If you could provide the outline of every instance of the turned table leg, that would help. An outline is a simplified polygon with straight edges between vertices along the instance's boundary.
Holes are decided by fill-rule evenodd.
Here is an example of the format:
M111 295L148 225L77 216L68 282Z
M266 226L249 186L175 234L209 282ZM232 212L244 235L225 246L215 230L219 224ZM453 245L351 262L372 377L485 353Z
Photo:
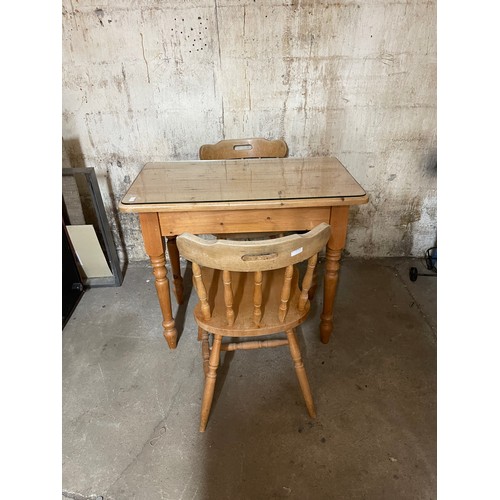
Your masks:
M181 275L180 262L180 258L176 242L176 236L167 237L167 248L171 265L174 284L174 289L177 302L179 305L183 303L183 296L184 292L183 287L183 280Z
M160 227L157 213L140 213L139 216L144 241L145 251L149 255L153 270L153 274L155 278L155 285L163 318L162 324L164 329L164 336L170 348L172 349L176 348L177 340L177 333L172 313L169 282L167 274L165 255L165 246L164 239L161 235Z
M330 222L332 235L327 243L324 282L324 295L323 310L321 315L320 328L320 334L321 342L327 344L333 329L333 311L338 282L341 254L344 247L346 238L349 206L340 206L331 208Z

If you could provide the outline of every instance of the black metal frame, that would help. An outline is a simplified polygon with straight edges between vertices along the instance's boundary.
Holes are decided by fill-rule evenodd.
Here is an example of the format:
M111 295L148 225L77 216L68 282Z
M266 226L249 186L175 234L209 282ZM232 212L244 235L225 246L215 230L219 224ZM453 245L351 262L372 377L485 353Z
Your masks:
M118 256L105 210L94 168L90 167L83 168L62 168L62 176L69 176L84 175L90 192L100 231L106 250L107 259L113 276L107 277L82 278L83 286L94 287L121 286L123 280L123 276Z

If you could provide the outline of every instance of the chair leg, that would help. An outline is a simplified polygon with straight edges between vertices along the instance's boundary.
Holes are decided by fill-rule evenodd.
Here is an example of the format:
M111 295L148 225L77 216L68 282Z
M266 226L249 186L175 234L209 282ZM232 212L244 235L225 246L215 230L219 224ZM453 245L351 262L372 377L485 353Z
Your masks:
M311 302L314 300L315 294L317 287L317 266L315 266L313 273L312 284L308 292L308 298Z
M208 332L205 331L200 329L201 334L202 350L203 367L205 376L207 375L209 367L210 348L209 345L209 336Z
M212 403L216 379L216 372L219 364L222 335L214 335L214 340L210 355L208 366L208 371L205 378L205 384L201 410L200 433L205 431Z
M183 279L181 273L180 262L180 258L176 242L176 237L167 237L167 249L169 256L172 272L174 285L174 289L177 302L179 305L183 303L183 295L184 291L183 286Z
M315 418L316 414L310 388L305 370L303 364L300 351L294 330L293 329L286 332L288 339L291 356L294 362L295 370L303 395L308 412L311 418Z

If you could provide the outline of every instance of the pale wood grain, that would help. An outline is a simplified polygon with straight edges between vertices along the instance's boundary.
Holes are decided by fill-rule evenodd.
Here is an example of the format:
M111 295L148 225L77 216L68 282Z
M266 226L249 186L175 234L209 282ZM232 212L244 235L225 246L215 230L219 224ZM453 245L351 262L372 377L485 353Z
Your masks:
M207 298L207 294L206 290L205 283L202 277L202 272L200 266L194 261L192 265L193 271L193 277L196 291L198 295L200 301L201 309L203 316L205 320L209 320L211 317L210 309Z
M219 363L222 336L218 335L214 335L214 342L211 351L208 364L208 368L205 379L205 384L201 409L200 432L204 432L206 427L213 398L216 378L216 374Z
M323 310L321 314L320 327L320 338L323 343L328 343L333 327L333 309L338 285L341 253L344 247L347 233L349 207L332 207L331 211L330 222L332 229L331 236L327 244L324 281L324 293Z
M317 253L308 259L308 264L305 276L304 275L302 286L302 290L299 301L298 307L300 311L304 310L306 304L309 299L309 291L311 287L313 280L314 271L316 267L317 259Z
M231 271L223 270L224 297L226 308L226 318L228 326L232 326L234 323L233 299L233 295L231 283Z
M301 208L282 208L278 210L231 210L199 211L201 210L168 212L159 213L159 217L162 234L166 236L178 235L184 232L189 232L194 234L257 233L285 231L310 230L322 222L329 223L330 215L330 207L322 207L314 208L305 207Z
M135 212L164 209L183 210L179 205L185 204L184 211L200 204L216 208L227 207L256 207L253 203L260 202L267 206L291 206L299 200L324 199L337 199L337 204L343 198L365 197L366 193L339 161L333 158L286 158L196 161L153 163L146 164L135 180L122 200L120 207L121 211ZM156 207L149 206L154 203Z
M280 304L278 314L279 320L282 324L285 320L286 315L288 308L288 301L290 297L291 283L294 267L293 269L293 265L290 265L285 268L285 272L283 280L283 284L281 289Z
M162 326L164 330L163 334L170 348L173 349L177 346L177 333L174 320L172 314L170 294L170 287L167 273L165 255L165 243L161 234L158 214L154 213L140 213L139 218L146 252L149 255L155 279L155 286L163 318Z
M261 308L262 304L262 271L256 271L254 274L254 298L253 296L254 304L254 311L253 318L255 325L259 326L262 316L262 312Z
M249 241L215 240L206 240L192 234L184 233L177 238L178 249L185 258L200 265L216 269L223 269L233 271L262 271L281 268L301 262L319 252L324 246L330 237L331 233L330 227L327 223L322 223L307 233L289 235L281 238Z
M278 158L286 157L288 151L288 147L285 141L280 139L274 140L268 140L264 138L247 138L243 139L236 139L222 140L215 144L206 144L201 146L199 152L199 159L204 160L232 159L253 158Z

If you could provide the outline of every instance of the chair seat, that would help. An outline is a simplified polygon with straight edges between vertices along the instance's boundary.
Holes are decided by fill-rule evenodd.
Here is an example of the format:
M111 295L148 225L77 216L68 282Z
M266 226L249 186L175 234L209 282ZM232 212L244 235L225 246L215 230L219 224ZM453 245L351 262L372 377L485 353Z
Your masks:
M257 326L253 319L253 306L254 281L252 273L231 272L233 297L234 323L229 327L226 317L226 307L224 299L224 288L222 280L222 271L206 268L202 268L202 277L206 287L209 303L213 304L211 312L211 319L207 320L203 317L200 302L195 306L194 313L197 324L203 329L211 333L235 337L252 337L287 331L295 327L305 321L310 305L308 301L303 311L299 312L297 305L299 300L300 290L298 285L299 275L297 267L295 267L291 283L291 289L287 312L284 322L280 322L278 315L280 303L280 294L283 284L285 269L280 269L264 273L262 281L262 316Z

